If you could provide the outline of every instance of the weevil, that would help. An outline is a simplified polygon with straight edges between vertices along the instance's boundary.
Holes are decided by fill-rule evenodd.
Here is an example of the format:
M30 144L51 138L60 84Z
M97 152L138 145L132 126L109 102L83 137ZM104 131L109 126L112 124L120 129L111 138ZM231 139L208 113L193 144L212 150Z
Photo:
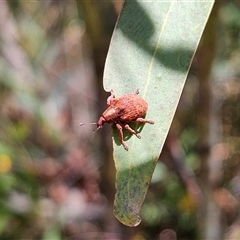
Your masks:
M123 146L125 150L128 150L128 146L124 140L123 132L123 128L133 134L138 138L141 138L140 134L130 127L129 124L131 122L136 122L154 124L154 121L145 119L143 118L146 113L148 108L148 104L145 100L138 96L140 90L136 90L134 94L127 94L119 97L115 97L114 91L111 89L111 95L107 99L107 103L108 107L102 114L99 119L97 123L89 123L92 124L97 124L97 130L101 129L105 123L114 123L119 131L120 141ZM86 123L80 123L81 126Z

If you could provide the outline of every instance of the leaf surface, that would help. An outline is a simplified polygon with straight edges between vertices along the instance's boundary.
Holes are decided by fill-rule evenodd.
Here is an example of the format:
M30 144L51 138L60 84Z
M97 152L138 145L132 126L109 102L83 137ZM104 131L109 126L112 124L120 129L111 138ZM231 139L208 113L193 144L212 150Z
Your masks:
M125 139L129 148L128 152L120 145L118 133L114 127L113 131L114 153L114 159L117 173L116 178L116 193L114 205L114 214L122 223L128 226L135 226L139 224L141 220L139 214L143 202L145 198L154 169L168 132L184 85L193 56L197 47L214 2L213 0L205 1L201 0L189 1L180 0L158 1L146 1L126 0L114 32L112 38L106 62L104 74L104 87L106 91L114 90L117 97L127 93L132 93L139 89L140 93L139 95L147 101L149 105L146 118L154 121L155 125L145 124L141 130L141 139L128 135Z

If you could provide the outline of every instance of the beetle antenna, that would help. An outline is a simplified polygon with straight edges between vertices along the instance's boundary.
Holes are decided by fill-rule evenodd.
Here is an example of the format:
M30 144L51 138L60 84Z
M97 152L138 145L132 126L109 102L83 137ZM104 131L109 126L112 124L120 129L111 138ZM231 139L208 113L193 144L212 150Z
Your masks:
M97 123L80 123L80 126L87 125L97 125ZM95 130L92 132L94 133L102 127L97 126L99 127Z
M93 131L93 133L94 133L100 129L102 128L102 126L98 126L96 130Z
M93 131L94 134L98 129L94 130Z
M97 125L97 123L80 123L80 126L87 125Z

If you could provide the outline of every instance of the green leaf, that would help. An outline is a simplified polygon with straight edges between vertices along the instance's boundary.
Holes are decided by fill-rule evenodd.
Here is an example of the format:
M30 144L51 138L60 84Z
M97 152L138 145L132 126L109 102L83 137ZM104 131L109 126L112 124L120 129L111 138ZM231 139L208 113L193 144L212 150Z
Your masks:
M202 1L204 0L187 1L183 0L155 1L145 1L127 0L124 5L123 9L114 32L106 62L104 77L104 87L106 91L114 90L117 97L126 93L132 93L139 89L140 93L139 95L147 101L149 105L148 111L146 115L146 119L150 119L155 121L155 125L145 124L141 132L141 140L132 135L126 142L130 148L127 152L119 143L119 137L117 131L113 131L114 153L114 159L117 171L116 182L116 193L114 205L114 214L122 223L128 226L135 226L139 224L141 220L139 214L143 202L157 161L165 140L179 100L192 59L213 5L214 0Z

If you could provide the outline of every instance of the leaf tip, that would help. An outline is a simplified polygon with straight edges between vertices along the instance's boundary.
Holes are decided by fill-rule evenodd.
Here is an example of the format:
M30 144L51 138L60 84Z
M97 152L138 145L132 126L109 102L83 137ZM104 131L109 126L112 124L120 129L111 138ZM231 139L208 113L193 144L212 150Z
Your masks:
M129 227L135 227L139 225L141 221L141 219L139 215L140 214L136 214L132 212L124 212L119 209L120 210L114 209L113 214L114 212L115 217L123 224Z

